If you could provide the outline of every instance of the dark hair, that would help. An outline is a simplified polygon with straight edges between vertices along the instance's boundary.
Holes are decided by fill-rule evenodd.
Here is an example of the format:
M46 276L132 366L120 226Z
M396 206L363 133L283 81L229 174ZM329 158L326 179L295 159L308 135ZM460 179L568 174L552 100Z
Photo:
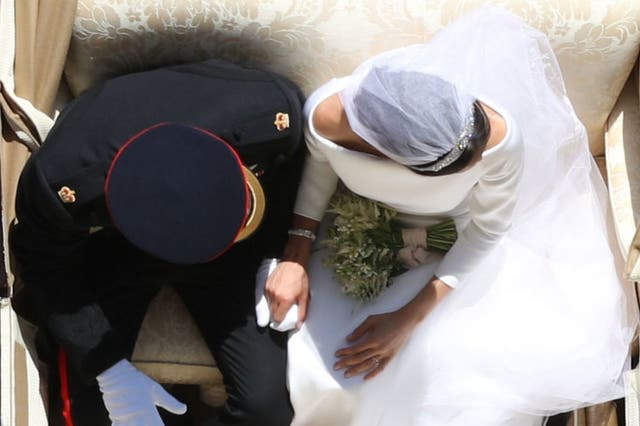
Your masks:
M469 139L469 144L459 158L452 163L438 171L420 171L409 166L410 169L416 173L427 176L439 176L451 174L458 172L468 166L474 158L482 152L487 144L490 133L490 125L489 120L484 110L477 100L474 103L474 127L472 135ZM418 166L420 167L427 167L434 164L448 154L446 153L435 161Z

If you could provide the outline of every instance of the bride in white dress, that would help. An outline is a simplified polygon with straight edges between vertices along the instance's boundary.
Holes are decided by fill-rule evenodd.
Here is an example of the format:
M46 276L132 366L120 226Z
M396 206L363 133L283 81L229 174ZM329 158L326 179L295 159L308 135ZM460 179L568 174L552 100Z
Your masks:
M265 290L274 319L281 320L291 305L298 303L301 326L289 339L289 383L296 425L540 425L545 416L623 396L620 375L628 365L628 346L635 330L636 316L625 294L608 234L606 190L590 154L584 127L578 120L567 97L556 60L546 38L509 13L492 8L482 8L457 20L427 43L388 52L366 61L349 77L333 80L316 91L306 102L306 139L310 151L296 205L294 226L282 261L267 281ZM344 296L324 260L327 254L320 243L313 252L311 243L339 179L356 194L381 202L397 210L402 221L411 226L425 226L451 216L457 223L459 238L446 256L435 256L395 278L392 286L368 304Z

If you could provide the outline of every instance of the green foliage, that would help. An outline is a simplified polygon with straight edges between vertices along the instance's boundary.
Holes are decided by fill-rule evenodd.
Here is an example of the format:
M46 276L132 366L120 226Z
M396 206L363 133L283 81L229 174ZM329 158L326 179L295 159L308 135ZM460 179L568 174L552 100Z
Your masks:
M427 228L427 234L426 245L429 250L445 253L450 249L457 239L457 231L455 223L451 218Z
M403 246L399 227L393 221L398 212L374 201L344 192L338 192L332 200L329 212L336 214L333 225L327 232L327 242L332 254L326 261L327 266L332 267L344 293L349 296L364 301L376 298L392 281L392 276L405 270L397 260L397 252Z
M331 201L329 212L336 215L332 225L328 230L326 242L330 250L330 255L324 263L333 270L344 294L362 301L372 300L394 281L392 277L406 270L398 260L398 252L404 245L400 226L394 220L398 214L395 210L375 201L361 197L347 191L342 190L335 193ZM450 249L457 237L457 233L454 221L449 219L428 228L426 245L429 249L444 253Z

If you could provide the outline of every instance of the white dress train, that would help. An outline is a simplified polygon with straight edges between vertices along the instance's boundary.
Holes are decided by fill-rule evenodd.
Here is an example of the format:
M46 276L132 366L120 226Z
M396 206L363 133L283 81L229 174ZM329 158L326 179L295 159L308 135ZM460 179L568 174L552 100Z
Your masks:
M638 319L620 275L608 228L606 190L589 152L586 134L567 98L558 65L545 37L510 14L493 8L482 8L459 19L423 45L407 47L399 58L432 57L424 67L468 91L504 115L509 131L505 140L484 154L479 164L465 172L435 179L420 176L395 163L339 147L316 133L308 117L319 102L344 87L343 80L334 80L314 93L308 100L306 138L311 152L295 212L319 219L339 177L352 191L395 207L409 224L429 224L448 216L455 218L463 244L489 248L477 251L457 249L395 278L393 285L371 303L361 303L342 295L331 271L324 266L325 249L319 243L309 265L312 298L307 319L301 329L290 335L288 379L295 414L294 425L407 426L473 425L477 426L540 425L544 416L623 396L621 373L628 365L628 348ZM336 349L346 346L345 337L369 315L399 309L419 291L430 277L453 270L455 289L416 328L407 343L378 376L364 383L361 376L346 379L332 368ZM476 242L472 226L482 230L503 224L501 207L509 205L509 227L491 247ZM517 176L518 188L498 195L499 185L489 190L496 177Z

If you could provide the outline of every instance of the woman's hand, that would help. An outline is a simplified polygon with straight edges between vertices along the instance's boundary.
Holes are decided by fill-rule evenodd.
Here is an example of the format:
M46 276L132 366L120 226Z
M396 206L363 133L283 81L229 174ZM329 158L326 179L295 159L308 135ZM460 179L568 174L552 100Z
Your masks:
M345 369L344 377L350 377L367 372L365 380L371 379L381 372L406 342L417 323L407 312L402 309L394 312L370 316L347 337L347 341L351 343L350 346L340 349L335 353L341 359L334 364L334 370Z
M450 293L453 289L434 276L427 285L407 304L397 311L370 316L346 338L351 345L338 350L335 355L340 358L334 365L335 370L345 369L345 377L350 377L367 372L365 380L371 379L381 372L407 341L414 329L443 298Z
M298 304L298 318L297 327L299 328L306 317L307 307L309 299L309 283L307 274L305 268L298 262L282 260L273 272L268 278L265 287L265 294L268 301L273 321L281 322L293 304Z

